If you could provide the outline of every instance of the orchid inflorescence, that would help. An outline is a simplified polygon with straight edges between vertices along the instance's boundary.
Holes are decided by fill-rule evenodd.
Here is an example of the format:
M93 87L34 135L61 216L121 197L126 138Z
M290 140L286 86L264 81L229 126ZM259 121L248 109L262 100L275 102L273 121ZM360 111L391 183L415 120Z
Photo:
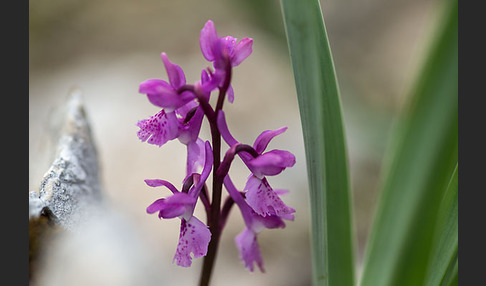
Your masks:
M250 37L239 40L230 36L218 37L213 21L208 20L201 31L199 41L201 50L205 59L212 62L213 66L202 70L200 80L193 84L187 84L184 72L181 67L171 62L165 53L161 55L168 77L168 82L160 79L150 79L140 83L139 92L147 95L149 102L163 109L149 118L139 121L137 125L140 129L136 135L144 142L160 146L171 140L177 139L187 147L186 175L180 190L168 181L157 179L146 179L146 184L151 187L164 186L172 192L171 196L159 199L148 206L146 211L150 214L157 213L159 218L169 219L179 217L181 221L179 241L173 261L180 266L189 267L192 262L191 252L194 258L206 256L203 267L203 273L209 278L217 249L221 232L227 220L231 208L235 203L240 210L246 226L244 230L236 236L235 242L242 260L250 271L254 271L254 262L264 272L263 264L256 235L266 228L285 228L284 220L293 220L295 210L284 203L280 196L288 191L272 189L265 177L276 175L295 164L295 158L292 153L282 150L265 151L270 141L276 136L284 132L286 127L262 132L256 139L252 146L241 143L234 138L229 131L222 108L226 95L231 104L234 99L234 92L231 84L232 68L237 66L251 54L253 41ZM237 154L251 172L243 189L239 190L233 183L229 175L230 165ZM207 118L211 132L212 142L204 141L199 137L203 117ZM194 211L199 198L207 214L207 225L195 217ZM216 106L212 107L209 102L211 93L216 90L220 91ZM221 161L221 136L229 147ZM206 182L212 170L212 198L210 198ZM229 194L221 207L221 202L223 185Z

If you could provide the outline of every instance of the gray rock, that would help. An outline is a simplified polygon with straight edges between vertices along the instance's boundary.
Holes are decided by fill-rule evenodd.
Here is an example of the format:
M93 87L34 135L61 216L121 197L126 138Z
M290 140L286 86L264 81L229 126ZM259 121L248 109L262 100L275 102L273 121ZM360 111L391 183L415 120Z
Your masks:
M102 200L102 189L100 181L100 169L98 163L97 153L83 105L81 91L75 90L70 94L57 122L58 136L57 147L52 165L45 174L40 184L39 190L29 192L29 219L40 216L42 211L48 208L58 224L68 230L73 230L97 209Z

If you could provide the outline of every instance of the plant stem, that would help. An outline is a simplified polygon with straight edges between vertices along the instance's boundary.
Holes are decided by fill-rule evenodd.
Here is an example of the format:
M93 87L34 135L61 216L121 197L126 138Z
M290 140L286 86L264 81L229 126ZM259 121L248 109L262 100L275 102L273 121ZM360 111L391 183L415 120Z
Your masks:
M207 254L204 258L199 286L207 286L209 283L214 265L219 244L220 234L220 229L219 225L223 179L215 174L219 167L221 162L221 135L217 126L217 117L218 113L222 108L226 92L228 90L231 79L231 65L229 60L226 60L226 68L225 79L220 91L216 108L212 117L207 116L210 125L213 151L213 188L210 217L208 223L209 229L211 233L211 239L208 246Z
M219 229L219 220L222 186L222 180L213 171L213 195L211 205L211 211L208 223L211 234L211 239L208 246L208 250L207 254L204 258L203 266L199 285L204 286L210 285L209 283L213 268L219 243L220 232ZM213 166L213 170L219 169L220 161L221 137L217 128L212 128L215 123L211 124L211 129L213 148L213 155L214 161Z

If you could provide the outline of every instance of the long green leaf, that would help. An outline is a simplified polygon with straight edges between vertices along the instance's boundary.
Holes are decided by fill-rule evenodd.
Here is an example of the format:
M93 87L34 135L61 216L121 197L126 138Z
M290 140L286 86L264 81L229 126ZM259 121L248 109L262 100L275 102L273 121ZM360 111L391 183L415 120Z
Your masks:
M431 258L428 273L426 280L426 285L431 286L442 285L441 282L447 280L446 278L457 263L458 241L458 170L456 164L456 168L443 199L440 208L436 231L436 236L434 240L434 247ZM450 285L446 283L445 285Z
M451 264L450 264L440 285L443 286L457 286L458 284L458 258L457 253L456 251L456 255Z
M361 286L423 285L431 253L435 226L442 197L457 161L458 131L458 12L457 1L450 1L451 5L445 14L442 28L438 33L423 69L418 75L415 87L411 94L411 100L398 122L387 157L381 195L366 251Z
M339 91L329 44L320 5L318 0L281 0L282 12L297 92L305 146L310 195L313 266L313 285L355 285L354 269L354 246L352 226L351 198L348 175L347 157Z

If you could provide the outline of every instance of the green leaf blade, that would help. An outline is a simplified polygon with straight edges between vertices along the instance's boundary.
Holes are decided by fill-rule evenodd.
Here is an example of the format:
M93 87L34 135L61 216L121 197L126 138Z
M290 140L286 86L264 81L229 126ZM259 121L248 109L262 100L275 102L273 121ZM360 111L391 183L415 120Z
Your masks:
M444 285L450 285L446 281L450 280L449 276L455 276L452 273L457 262L458 244L458 168L456 164L455 170L441 204L439 214L436 232L436 236L434 240L434 249L433 249L425 285L429 286Z
M339 91L330 48L327 37L319 1L313 0L298 1L282 0L282 10L296 86L305 145L310 196L313 260L313 285L355 285L354 266L354 244L352 230L351 196L348 175L347 157Z
M458 262L457 251L455 257L449 266L443 279L440 285L443 286L457 286L458 284Z
M457 1L453 1L446 15L443 27L416 82L409 105L398 122L387 157L381 196L365 254L364 268L361 286L410 285L424 285L426 272L434 241L433 237L441 200L457 161L458 133L458 34Z

